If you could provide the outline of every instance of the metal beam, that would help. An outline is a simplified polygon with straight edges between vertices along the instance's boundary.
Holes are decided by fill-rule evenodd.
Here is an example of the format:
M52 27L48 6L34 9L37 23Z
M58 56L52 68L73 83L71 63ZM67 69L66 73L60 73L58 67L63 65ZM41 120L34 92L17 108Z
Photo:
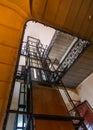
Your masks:
M56 82L60 81L65 74L73 64L80 55L82 52L83 54L83 52L86 48L87 47L90 45L90 42L85 40L80 39L79 38L77 42L76 40L76 42L69 51L62 62L60 64L58 67L58 68L56 72L58 73L60 71L62 72L58 74L57 73L55 79L57 79Z

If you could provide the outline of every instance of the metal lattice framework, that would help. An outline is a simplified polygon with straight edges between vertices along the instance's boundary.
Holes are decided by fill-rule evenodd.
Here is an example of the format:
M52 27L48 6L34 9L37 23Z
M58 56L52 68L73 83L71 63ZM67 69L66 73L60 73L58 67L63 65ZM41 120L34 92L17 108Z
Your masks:
M64 72L64 69L66 69L66 70L70 68L70 67L78 57L83 51L90 43L89 41L79 39L74 45L68 53L67 55L61 63L59 67L58 66L58 70Z

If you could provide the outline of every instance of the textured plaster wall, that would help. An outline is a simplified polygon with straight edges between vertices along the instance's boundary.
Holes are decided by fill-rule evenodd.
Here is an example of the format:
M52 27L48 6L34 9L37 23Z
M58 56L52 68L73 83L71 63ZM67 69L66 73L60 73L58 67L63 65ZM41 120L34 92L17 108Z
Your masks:
M72 107L66 95L65 94L63 89L59 89L60 92L64 101L66 105L68 110L71 110L72 108ZM73 89L69 90L71 89L67 89L70 96L72 100L80 101L78 100L80 100L78 95L76 91L77 90L71 90Z
M84 80L77 88L78 93L81 101L87 100L93 109L93 72L89 77Z

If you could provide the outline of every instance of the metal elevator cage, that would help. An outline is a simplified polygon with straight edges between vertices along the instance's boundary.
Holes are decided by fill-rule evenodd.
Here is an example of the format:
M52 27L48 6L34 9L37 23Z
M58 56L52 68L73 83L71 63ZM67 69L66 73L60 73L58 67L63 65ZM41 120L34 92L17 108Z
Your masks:
M15 79L14 83L18 82L19 82L19 88L14 84L14 89L13 91L11 100L9 102L9 106L7 110L7 113L4 125L4 130L8 130L10 123L11 118L14 120L12 125L12 129L15 130L34 130L34 123L35 119L51 120L66 121L73 121L73 125L75 126L75 129L77 129L81 126L84 127L84 130L86 129L83 123L84 118L83 120L82 116L81 118L78 112L65 87L64 88L65 91L68 97L70 102L75 109L75 113L76 112L78 116L70 116L72 115L66 116L51 115L43 114L34 114L33 111L33 87L38 84L39 85L47 87L54 88L56 83L55 82L55 76L57 76L57 73L54 71L52 71L50 66L54 67L53 66L53 63L56 63L54 62L52 62L47 55L47 48L44 48L42 44L41 45L40 40L32 37L27 37L27 42L23 42L21 49L20 56L21 58L22 56L24 60L24 64L22 65L19 63L15 77ZM15 101L13 98L13 94L17 91L18 93L17 100L16 104ZM61 73L61 71L57 72L60 73ZM15 89L16 87L17 89L17 90ZM15 107L13 106L14 104L15 106ZM62 85L62 82L61 83Z

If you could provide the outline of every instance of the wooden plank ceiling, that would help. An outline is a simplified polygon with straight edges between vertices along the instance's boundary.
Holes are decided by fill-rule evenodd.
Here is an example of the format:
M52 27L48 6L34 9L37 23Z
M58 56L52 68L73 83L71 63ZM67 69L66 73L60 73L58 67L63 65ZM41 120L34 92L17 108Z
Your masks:
M21 41L22 34L25 22L30 19L31 20L32 19L61 30L63 30L67 32L88 40L93 42L93 0L31 0L31 3L30 0L15 0L17 1L9 0L1 0L0 3L0 75L0 103L0 128L1 130L2 118L4 117L7 104L8 100L14 73L15 68L17 59L18 51Z
M82 38L86 39L93 42L93 0L38 0L32 0L31 8L32 10L32 15L33 19L34 19L40 22L48 25L59 29L75 35Z
M17 58L18 54L19 46L20 46L23 29L25 23L31 16L29 8L29 0L23 0L17 1L19 0L14 1L10 0L0 0L0 130L2 130L2 126L6 110L10 92L12 86L11 86L13 81L13 77L16 65Z

